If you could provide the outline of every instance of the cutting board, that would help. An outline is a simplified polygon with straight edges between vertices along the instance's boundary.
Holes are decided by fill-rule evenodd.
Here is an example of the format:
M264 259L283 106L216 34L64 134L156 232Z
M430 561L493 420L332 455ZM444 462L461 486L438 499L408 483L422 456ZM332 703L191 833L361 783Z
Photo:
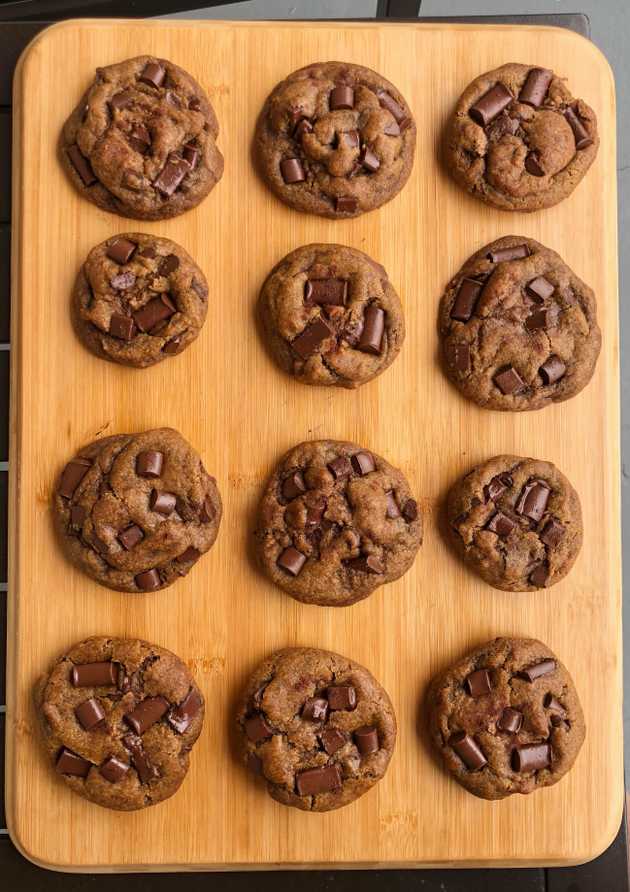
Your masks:
M15 87L13 314L7 809L11 837L27 857L49 868L80 871L565 864L591 859L609 845L620 823L622 792L618 347L614 84L608 64L595 46L573 33L549 28L353 23L237 23L82 20L65 22L40 34L21 59ZM197 342L180 356L143 372L110 365L92 356L75 340L69 316L69 295L79 266L93 244L138 224L96 209L70 187L54 153L61 124L93 76L94 68L143 53L166 57L188 69L207 89L218 115L226 175L202 206L174 220L141 226L183 244L206 272L210 286L209 318ZM76 640L96 634L143 637L173 650L188 662L207 698L207 719L182 791L162 805L132 814L108 812L75 796L50 769L40 748L31 700L32 684L53 658ZM436 310L444 285L472 251L509 232L535 238L556 250L597 293L604 345L594 379L575 399L528 415L485 411L462 399L441 374L437 359ZM354 440L386 457L407 475L426 515L426 539L410 573L350 609L329 609L299 604L268 582L253 566L250 548L251 524L265 480L284 451L301 440L326 437ZM221 488L225 509L218 542L185 579L160 593L131 596L103 589L66 563L52 535L50 500L55 474L77 448L101 435L173 425L196 446ZM276 804L236 761L230 727L239 690L261 657L287 645L314 645L340 652L368 666L392 696L400 727L396 752L385 779L356 803L329 814L305 814ZM584 707L589 732L575 768L559 785L531 796L486 803L465 792L441 769L427 746L421 702L430 677L469 649L497 635L539 636L569 665ZM254 124L265 97L279 80L308 62L332 59L369 65L400 87L418 122L418 141L414 171L402 193L381 209L350 221L330 221L292 211L276 200L255 175L250 156ZM436 161L439 133L460 92L476 75L511 60L554 67L598 111L602 140L598 158L575 194L553 209L525 216L486 208L455 187ZM259 340L253 315L258 291L268 271L286 253L309 242L339 242L359 248L383 264L403 300L408 334L401 355L385 374L355 392L300 385L276 369ZM450 483L476 463L501 452L551 459L569 477L582 497L585 544L569 577L548 591L515 595L491 589L457 561L439 535L437 513Z

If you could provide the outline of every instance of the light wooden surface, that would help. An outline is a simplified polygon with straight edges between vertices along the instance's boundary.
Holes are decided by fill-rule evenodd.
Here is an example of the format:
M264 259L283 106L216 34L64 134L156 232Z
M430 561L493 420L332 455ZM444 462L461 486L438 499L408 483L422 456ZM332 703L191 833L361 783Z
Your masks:
M86 870L216 869L236 867L560 864L590 859L607 846L618 829L622 803L618 359L614 86L607 62L593 45L573 33L545 28L448 26L80 21L60 24L39 36L22 59L16 85L14 274L12 360L11 531L7 809L12 838L28 857L52 868ZM198 341L181 356L144 372L115 367L88 355L73 335L67 308L77 268L94 243L139 224L100 211L74 193L54 157L60 126L97 67L142 53L162 55L186 67L207 89L218 115L227 172L201 207L177 219L140 227L176 239L197 259L210 280L210 315ZM111 813L77 798L55 777L39 748L29 693L38 674L73 641L92 634L140 636L172 649L188 661L207 697L207 720L182 791L162 805L134 814ZM448 385L437 365L436 309L443 286L469 254L490 240L510 232L533 237L555 249L597 292L604 347L593 382L576 399L533 414L503 414L477 409ZM337 610L299 605L258 575L248 555L248 534L263 483L281 453L304 438L352 439L384 455L408 475L426 513L426 540L410 573L356 606ZM221 489L226 512L216 546L185 579L166 591L137 597L106 591L66 564L53 538L49 508L52 482L61 465L77 448L102 434L162 426L173 425L196 446ZM391 694L401 727L397 749L386 778L360 801L338 812L314 816L279 806L236 764L229 739L234 701L247 674L269 651L294 643L336 649L368 666ZM336 222L291 212L268 192L251 169L250 144L256 116L269 90L291 70L327 58L367 64L391 79L404 93L419 124L415 168L404 192L382 209L352 221ZM468 649L500 633L541 637L573 672L588 724L586 743L573 771L553 789L492 804L467 795L434 761L424 737L421 704L428 678ZM486 209L455 187L435 162L438 135L451 106L472 77L510 60L553 66L598 111L602 138L599 157L576 193L558 207L529 216ZM293 382L274 367L257 338L253 313L259 287L270 268L288 251L315 240L359 247L384 264L405 305L408 334L401 355L383 376L355 392L309 388ZM577 487L583 506L586 541L570 576L547 592L512 595L491 589L456 561L439 536L436 514L448 485L475 463L503 451L553 460Z

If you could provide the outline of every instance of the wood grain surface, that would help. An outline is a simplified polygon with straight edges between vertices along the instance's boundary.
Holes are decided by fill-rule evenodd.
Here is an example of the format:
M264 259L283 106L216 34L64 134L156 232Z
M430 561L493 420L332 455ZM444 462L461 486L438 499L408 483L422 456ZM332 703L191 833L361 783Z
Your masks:
M105 21L65 21L41 34L23 56L15 86L13 296L7 809L12 838L28 858L61 870L177 870L246 867L566 864L592 858L609 844L619 827L622 799L618 349L614 84L606 60L591 43L572 33L548 28L439 25ZM75 339L69 317L69 295L78 267L93 244L139 224L96 209L71 189L54 154L63 121L92 77L94 69L143 52L164 56L187 68L207 89L219 118L227 171L203 205L174 220L140 227L178 240L198 261L210 280L209 318L199 338L183 355L143 372L117 367L94 358ZM182 791L166 803L134 814L111 813L74 796L45 764L30 698L34 680L73 641L95 634L139 636L172 649L188 662L207 697L207 720ZM473 251L502 234L531 236L556 250L597 293L604 345L594 380L576 399L534 413L504 414L482 410L462 399L443 377L437 362L436 311L443 285ZM350 609L326 609L299 604L268 583L253 567L249 542L254 511L265 479L284 450L305 438L353 439L386 457L406 473L426 513L426 540L410 573ZM173 425L196 446L221 489L226 511L217 543L184 580L157 594L131 596L103 589L66 563L53 537L49 506L54 477L69 455L96 436ZM345 654L368 666L391 694L401 728L396 752L385 780L358 802L338 812L315 816L278 806L236 763L230 731L235 700L247 675L261 658L280 646L319 645ZM254 121L267 94L289 71L328 58L366 64L393 81L407 98L419 126L414 172L403 192L384 208L354 220L337 222L295 213L274 198L254 174L250 154ZM499 634L539 637L554 649L573 674L586 713L587 739L573 772L552 789L495 803L477 800L458 786L433 759L424 732L422 700L429 677L472 647ZM573 195L554 209L525 216L491 210L459 191L435 160L441 128L460 91L478 74L510 60L554 67L598 112L602 143L596 163ZM272 364L257 335L253 313L258 291L269 269L288 251L314 241L343 243L362 249L385 266L404 303L408 334L401 355L385 374L356 392L310 388L293 382ZM438 511L450 483L474 464L502 451L552 460L571 479L583 502L585 546L568 578L550 590L516 595L492 590L456 560L439 534Z

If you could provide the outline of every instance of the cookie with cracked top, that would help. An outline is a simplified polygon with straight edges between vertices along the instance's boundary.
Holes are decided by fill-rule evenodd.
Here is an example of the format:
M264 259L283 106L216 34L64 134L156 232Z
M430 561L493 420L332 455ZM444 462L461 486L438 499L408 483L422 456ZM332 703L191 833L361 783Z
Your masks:
M416 126L407 103L397 88L379 74L363 66L340 62L314 63L294 72L276 86L266 101L258 120L255 136L254 153L262 176L273 192L284 202L295 209L332 218L351 218L378 207L393 198L405 185L413 165L416 136Z
M502 454L476 467L454 485L448 494L447 509L449 535L456 549L466 562L491 586L507 591L531 591L552 586L566 576L573 565L581 547L583 535L581 507L578 495L565 476L550 462Z
M249 770L264 779L270 796L282 804L313 812L323 812L342 807L362 796L384 776L395 747L397 729L395 713L388 695L367 669L342 655L314 648L292 648L277 652L262 662L246 684L237 713L237 725L241 758Z
M222 514L221 498L214 478L207 473L198 454L176 430L164 428L136 434L121 434L100 439L83 448L61 471L53 494L53 514L58 537L66 556L78 567L99 583L109 588L132 593L151 592L164 588L186 575L199 558L212 547L217 536Z
M76 279L72 299L73 324L80 339L91 352L104 359L138 368L145 368L181 352L195 340L206 319L208 300L208 287L204 274L185 250L169 239L138 233L124 233L111 237L91 250Z
M594 372L601 345L601 334L598 326L596 301L592 290L574 274L558 254L533 239L520 236L506 236L486 245L469 258L449 283L441 300L439 312L439 331L442 343L443 366L449 378L466 397L484 408L511 411L533 410L574 397L587 385Z
M118 810L136 810L166 800L178 790L188 770L190 752L201 731L204 718L204 698L185 663L170 651L138 639L93 637L76 644L54 663L50 671L36 684L35 701L47 753L56 771L74 792L101 806Z
M515 63L509 63L477 77L461 95L446 128L444 144L445 163L453 178L473 196L499 209L528 212L555 205L571 194L595 159L599 144L596 114L582 99L574 99L564 80L548 69Z
M260 294L259 312L269 348L280 367L304 383L355 388L383 372L397 356L405 336L404 320L401 303L382 266L357 249L333 244L312 244L297 249L282 259L267 277Z
M96 70L95 79L63 126L59 146L60 159L72 183L81 194L102 209L141 220L158 220L173 217L198 205L220 180L223 172L223 158L216 144L219 127L214 110L204 90L187 72L168 60L143 55Z
M447 769L461 785L476 796L491 800L501 799L516 793L526 794L556 784L573 766L585 737L585 722L579 699L569 672L546 645L534 639L498 638L479 647L434 679L430 686L426 701L430 736Z
M269 480L260 504L255 539L258 561L268 577L298 601L325 606L348 606L368 596L377 588L402 576L411 566L422 541L422 518L420 509L403 474L378 455L353 443L330 440L303 442L286 453Z

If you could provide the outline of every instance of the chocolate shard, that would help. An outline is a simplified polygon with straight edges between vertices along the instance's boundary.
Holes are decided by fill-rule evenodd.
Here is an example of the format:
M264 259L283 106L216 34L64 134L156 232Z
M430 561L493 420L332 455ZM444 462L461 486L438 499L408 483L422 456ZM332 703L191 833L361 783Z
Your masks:
M460 285L452 308L450 313L450 317L458 321L465 322L469 321L474 311L478 299L484 285L473 279L464 278Z
M528 257L530 253L527 244L505 248L489 252L486 256L492 263L498 263L521 259Z
M167 716L168 723L180 734L185 733L201 709L202 703L202 699L199 692L196 688L192 688L181 703L171 708Z
M465 686L469 694L472 698L477 699L491 692L492 688L490 674L487 669L479 669L469 674L465 680Z
M473 738L464 731L458 731L451 735L448 742L453 749L464 763L468 769L474 771L479 770L487 764L487 760L482 750Z
M185 177L190 171L190 165L185 160L174 157L170 157L162 170L153 182L156 189L165 197L171 197L182 182Z
M73 144L67 150L67 155L77 173L82 181L84 186L89 187L98 181L93 171L89 161L81 152L77 144Z
M369 353L375 355L380 355L382 351L382 343L385 325L385 311L375 304L370 304L367 308L364 315L364 325L359 339L358 348L360 351Z
M547 768L551 765L551 748L549 744L545 743L541 744L532 744L517 748L512 752L512 767L515 772L523 773L541 770Z
M357 474L364 476L376 470L376 466L372 454L367 452L358 452L351 457L351 464Z
M72 667L71 674L71 682L74 687L84 687L111 686L117 684L117 664L111 661L103 661L93 663L79 664Z
M321 741L325 751L328 755L332 755L347 743L347 737L343 732L336 728L326 728L320 735Z
M344 109L348 110L354 108L354 90L349 85L338 85L330 92L329 104L330 110L340 110Z
M138 476L149 478L156 478L160 477L162 470L164 457L162 452L153 450L148 450L138 453L136 460L136 472Z
M299 796L312 796L341 789L342 783L341 769L337 763L329 765L306 770L301 772L296 775L296 785Z
M117 238L109 244L105 255L118 264L123 265L129 262L137 248L137 244L125 238Z
M56 763L56 770L60 773L85 778L89 773L92 763L64 747L63 747L58 756Z
M508 366L494 375L493 381L504 395L509 395L516 394L524 389L525 383L516 370L512 366Z
M565 533L565 528L563 524L551 517L547 522L540 535L541 541L550 548L554 548L559 544Z
M151 86L158 88L162 85L166 74L165 68L160 64L156 62L148 62L139 77L139 80Z
M542 105L547 94L548 89L553 77L553 72L547 69L537 68L532 68L529 73L519 95L519 101L537 108Z
M144 749L141 738L133 734L126 734L123 738L123 744L130 753L131 757L131 762L137 773L141 783L146 784L159 775L157 768L151 763Z
M485 528L497 534L501 538L507 538L514 528L515 524L508 516L499 511L500 512L495 513Z
M292 184L305 181L306 177L305 172L301 162L298 158L291 158L289 159L285 159L280 162L280 171L285 184Z
M112 755L103 762L99 769L101 775L107 780L112 783L115 783L121 780L127 773L130 766L126 763Z
M331 686L327 689L326 695L330 711L351 710L355 710L357 703L356 690L353 685L340 684Z
M472 119L481 126L485 127L513 101L513 96L503 83L499 82L482 96L469 110L469 114Z
M502 472L491 479L489 483L484 488L484 493L486 500L495 501L513 484L513 480L509 474Z
M318 317L313 322L309 323L303 331L292 341L291 345L294 352L303 360L307 359L329 338L334 335L334 330L322 317Z
M158 272L160 276L167 276L179 268L180 264L179 258L174 254L170 253L161 259L158 268Z
M158 721L159 721L169 708L169 702L163 697L159 695L154 697L148 697L141 701L131 712L124 714L124 719L134 732L139 736L143 734Z
M517 734L522 725L523 719L523 714L517 710L507 707L503 711L497 722L497 729L512 734Z
M75 708L75 715L84 730L88 731L93 729L101 723L105 718L105 713L99 701L95 698L90 698L84 701Z
M538 276L526 285L526 292L533 298L542 302L551 297L556 287L543 276Z
M268 724L264 716L260 713L257 713L247 719L244 724L245 732L249 740L255 743L273 736L273 730Z
M347 297L348 281L335 278L324 278L322 279L313 279L307 280L305 284L304 299L306 304L345 306Z
M540 480L532 480L525 485L520 495L516 505L516 512L521 515L528 517L535 522L539 522L545 511L551 490L545 482Z
M126 341L132 340L135 334L136 328L134 321L131 317L116 313L113 313L110 318L109 329L109 334L113 337Z
M290 546L281 553L277 560L277 565L294 577L297 577L301 571L306 561L306 556L292 546Z
M575 108L570 106L565 110L564 115L572 130L575 138L576 150L581 150L593 144L594 140L589 134L576 112Z
M117 537L118 540L125 550L130 550L141 541L144 539L144 532L138 525L132 524L120 532Z
M325 722L327 717L329 705L327 700L323 698L314 697L306 700L301 713L302 718L308 721L317 722Z
M364 145L359 156L359 163L370 172L376 172L380 166L380 160L371 148L366 145Z
M193 169L197 166L200 154L199 150L192 144L188 143L183 147L182 154L183 160Z
M345 456L339 456L329 463L327 467L335 479L347 476L351 473L352 467L349 459Z
M302 472L299 470L294 471L285 478L282 483L282 494L284 498L290 501L296 498L306 492L306 487Z
M133 314L133 318L140 331L144 333L155 334L161 323L167 320L178 311L166 294L162 294L151 300Z
M391 94L383 90L376 92L380 105L391 113L399 127L404 120L408 121L407 126L410 122L403 107L391 96Z
M529 682L532 682L541 677L550 674L554 672L556 668L556 662L552 659L546 659L527 667L520 671L520 675Z
M551 385L556 383L566 375L566 364L556 355L550 355L539 369L539 373L545 385Z
M360 754L365 756L378 751L379 747L378 733L376 728L371 726L363 726L354 731L354 741Z
M78 457L69 462L64 469L61 475L58 491L59 495L65 498L70 499L85 476L92 465L92 461Z

